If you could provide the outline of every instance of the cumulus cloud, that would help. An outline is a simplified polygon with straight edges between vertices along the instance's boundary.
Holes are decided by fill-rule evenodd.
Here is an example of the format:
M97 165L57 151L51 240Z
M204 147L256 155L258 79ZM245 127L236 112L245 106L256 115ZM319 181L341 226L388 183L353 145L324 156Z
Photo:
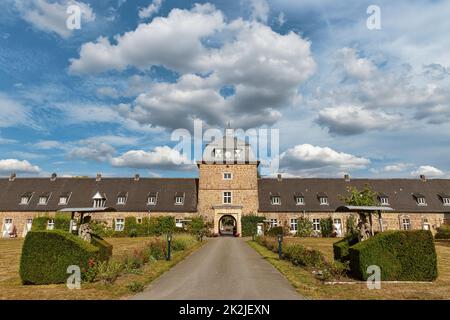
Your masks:
M194 168L195 166L192 161L178 151L167 146L160 146L151 151L137 150L132 150L110 160L113 167L124 167L144 169L180 170L189 170Z
M376 66L369 59L363 58L359 58L357 53L354 48L345 47L338 51L338 56L338 60L337 58L338 63L342 65L344 69L348 76L354 77L360 79L367 79L374 74L376 70Z
M316 66L310 51L310 43L293 32L282 35L275 32L269 27L256 21L235 20L228 23L224 21L223 13L210 4L197 4L190 10L173 9L167 17L158 17L146 24L140 24L136 29L116 38L116 44L112 44L105 38L85 44L81 47L79 58L71 61L70 71L77 73L94 73L112 69L123 70L129 65L141 69L147 69L154 65L162 65L181 74L175 82L159 82L149 84L146 90L139 95L133 103L121 106L120 114L127 119L131 119L143 125L149 124L170 128L186 127L194 119L204 120L207 125L222 125L231 120L233 125L245 128L263 125L273 125L281 116L280 109L297 104L301 98L298 92L299 86L314 73ZM221 45L212 47L206 44L212 36L221 39ZM222 88L231 88L231 94L224 96Z
M41 170L38 166L33 165L29 162L27 160L7 159L3 159L5 160L0 160L0 174L6 174L14 172L19 173L25 173L36 174L42 171Z
M412 164L408 163L397 163L393 164L384 166L383 170L386 172L402 172L406 170L412 166Z
M96 90L96 92L97 96L102 97L117 98L119 95L118 91L115 88L111 87L101 87Z
M266 0L250 0L251 8L252 10L251 15L252 19L266 23L267 23L270 9L269 5Z
M140 19L150 18L153 15L158 13L161 7L164 0L153 0L152 3L147 6L147 7L140 9L138 14Z
M45 0L15 0L16 6L24 20L31 24L37 29L46 32L53 32L64 38L69 38L73 31L66 27L66 22L69 16L67 13L67 8L71 5L75 5L79 7L81 12L81 21L85 23L95 21L95 15L90 5L80 1L68 0L62 0L53 2Z
M328 128L329 132L333 134L344 135L352 135L362 133L369 130L386 129L390 129L398 126L401 115L389 114L379 110L371 110L365 109L359 106L339 106L335 107L326 108L320 111L318 116L317 123Z
M322 147L309 144L301 144L293 147L287 150L280 155L280 163L281 171L291 174L305 176L320 176L334 174L339 174L353 170L357 170L366 168L370 164L370 160L362 157L358 157L347 153L336 151L328 147Z
M439 177L444 175L444 172L441 170L433 166L428 165L424 165L417 168L417 169L411 172L411 175L414 176L424 175L430 177Z

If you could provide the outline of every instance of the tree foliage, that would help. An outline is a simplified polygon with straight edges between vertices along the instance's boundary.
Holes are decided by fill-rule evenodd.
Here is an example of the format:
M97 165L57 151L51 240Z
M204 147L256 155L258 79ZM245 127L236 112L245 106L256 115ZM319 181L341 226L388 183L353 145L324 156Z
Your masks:
M347 188L348 195L344 196L340 196L340 199L348 205L359 206L372 206L376 205L376 199L377 193L373 191L369 184L365 184L364 189L359 191L356 187L351 187Z

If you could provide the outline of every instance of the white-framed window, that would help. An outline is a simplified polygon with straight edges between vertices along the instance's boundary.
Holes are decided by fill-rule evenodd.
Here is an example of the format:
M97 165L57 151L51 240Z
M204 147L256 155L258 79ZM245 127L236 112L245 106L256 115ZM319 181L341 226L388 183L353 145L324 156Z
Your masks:
M126 203L126 196L118 196L117 204L120 205L125 205Z
M156 205L156 196L149 196L148 199L148 205Z
M313 230L316 231L321 231L320 224L320 219L318 218L313 218L312 221Z
M304 197L302 196L298 196L294 199L296 199L296 205L303 205L305 204L304 199Z
M55 225L54 219L49 219L47 222L47 230L52 230L54 229L54 225Z
M39 196L39 200L38 204L41 205L46 205L48 200L48 197L46 196L41 196L40 198Z
M224 172L226 173L223 173L223 179L226 180L232 180L232 173L228 172Z
M445 206L450 206L450 198L446 197L443 197L442 199L444 207Z
M290 229L291 231L295 231L295 233L298 229L298 222L297 218L291 218L290 221Z
M115 221L115 231L123 231L124 229L125 223L125 219L121 218L116 218Z
M270 228L277 227L278 225L278 220L275 218L271 218L270 221Z
M328 197L322 196L320 198L319 196L320 205L326 205L330 204L328 202Z
M424 197L417 197L417 204L420 205L425 206L427 205L426 200Z
M223 204L232 204L232 192L228 191L224 191L226 192L223 192Z
M67 205L68 203L68 197L66 196L60 196L59 201L59 205Z
M175 204L178 205L182 205L184 201L184 197L182 196L176 196L175 199Z
M411 230L411 222L409 218L405 217L403 218L402 219L402 229L405 230Z
M105 204L106 200L104 199L94 199L93 207L96 208L101 208L105 207Z
M176 227L181 228L183 227L183 219L175 219L175 223Z
M389 205L389 198L387 196L383 196L381 197L380 198L380 204L383 205Z
M274 205L279 205L281 204L281 200L279 196L272 196L271 199L271 204Z
M20 200L20 204L23 205L28 205L31 198L31 196L25 195L26 196L22 196Z

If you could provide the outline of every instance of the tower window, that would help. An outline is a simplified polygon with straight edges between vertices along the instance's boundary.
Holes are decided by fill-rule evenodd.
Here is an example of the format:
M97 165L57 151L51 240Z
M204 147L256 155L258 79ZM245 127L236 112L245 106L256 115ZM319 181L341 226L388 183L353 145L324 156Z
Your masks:
M223 203L226 204L231 204L232 202L232 193L229 191L225 191L227 192L223 192Z
M229 172L225 172L223 175L223 179L226 180L232 180L232 173Z

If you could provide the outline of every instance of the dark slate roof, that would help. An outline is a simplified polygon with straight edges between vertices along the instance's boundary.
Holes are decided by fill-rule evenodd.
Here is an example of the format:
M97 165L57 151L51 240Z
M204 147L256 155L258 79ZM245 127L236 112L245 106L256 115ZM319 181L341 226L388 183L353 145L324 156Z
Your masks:
M450 194L450 179L429 179L425 181L418 179L352 179L346 182L344 179L316 178L284 178L280 180L269 178L262 178L258 180L259 196L259 211L264 212L302 212L303 210L311 212L332 212L338 207L345 204L339 199L339 195L343 196L347 195L347 188L353 186L359 189L363 189L365 184L369 184L373 190L388 197L389 205L397 212L450 212L450 206L444 206L441 198L438 194ZM281 205L272 205L270 199L270 195L276 192L280 193ZM414 195L421 194L426 198L427 206L419 206ZM301 193L304 198L304 205L296 205L295 195ZM318 196L325 194L327 196L329 205L321 205Z
M169 178L141 178L137 181L132 178L102 178L99 182L94 178L57 178L54 182L47 178L16 178L13 182L3 178L0 181L0 211L56 211L64 208L93 207L93 197L97 191L106 196L105 206L114 208L118 211L140 211L145 212L149 210L159 212L195 212L197 208L197 179ZM157 205L147 205L148 194L158 192ZM19 205L20 199L24 193L32 193L32 197L28 205ZM47 205L38 205L39 196L46 193L50 196ZM63 206L58 204L60 196L70 194L69 204ZM127 194L127 200L125 205L117 205L117 197L123 193ZM175 194L183 194L185 198L183 205L175 205Z

